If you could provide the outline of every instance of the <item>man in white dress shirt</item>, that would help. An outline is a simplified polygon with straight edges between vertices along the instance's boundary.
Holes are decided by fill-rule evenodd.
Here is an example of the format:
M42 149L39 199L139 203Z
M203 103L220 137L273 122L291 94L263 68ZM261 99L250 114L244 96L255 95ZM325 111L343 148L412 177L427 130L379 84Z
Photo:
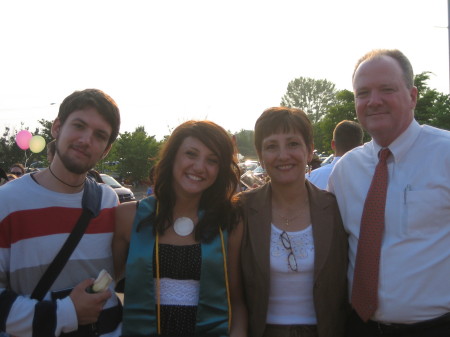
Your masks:
M414 77L410 61L398 50L373 50L358 61L353 74L353 85L357 118L373 140L350 152L337 163L329 179L328 189L336 195L344 225L349 235L349 289L351 294L360 229L361 217L365 200L378 160L377 154L381 148L389 148L391 155L387 158L388 182L385 212L384 231L381 243L378 290L378 306L372 316L366 323L353 311L349 324L349 337L384 336L450 336L450 149L450 132L425 125L420 126L414 118L418 92L413 82Z
M306 174L306 178L316 186L322 189L326 189L328 182L328 180L334 166L345 153L358 146L362 145L364 133L359 123L353 121L343 120L337 124L333 132L333 138L331 142L331 146L334 152L334 158L331 163L318 168Z

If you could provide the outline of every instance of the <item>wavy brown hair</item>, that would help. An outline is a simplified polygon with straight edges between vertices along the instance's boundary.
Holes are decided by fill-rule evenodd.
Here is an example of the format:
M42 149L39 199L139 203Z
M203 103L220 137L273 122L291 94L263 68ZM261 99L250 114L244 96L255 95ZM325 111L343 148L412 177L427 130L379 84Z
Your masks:
M179 125L173 132L161 150L154 174L155 183L154 190L158 205L158 214L154 214L153 219L155 225L154 230L161 234L173 223L172 214L176 199L173 184L173 166L177 152L184 140L188 137L193 137L199 140L218 157L219 169L216 181L207 189L203 192L200 201L199 207L204 213L195 229L195 240L209 242L219 233L219 227L225 230L231 230L240 218L235 204L234 196L239 184L240 176L236 158L235 147L229 134L220 126L210 121L197 121L191 120Z

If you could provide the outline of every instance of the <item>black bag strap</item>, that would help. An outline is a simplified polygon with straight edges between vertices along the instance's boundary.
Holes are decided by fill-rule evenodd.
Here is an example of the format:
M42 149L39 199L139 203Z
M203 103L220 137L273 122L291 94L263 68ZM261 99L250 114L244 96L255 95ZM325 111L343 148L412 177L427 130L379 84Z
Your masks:
M62 247L41 278L35 288L31 296L31 298L41 301L52 285L62 270L84 234L91 219L99 214L100 210L102 195L102 190L101 186L90 178L87 178L85 182L84 190L82 198L82 206L83 210L81 215Z

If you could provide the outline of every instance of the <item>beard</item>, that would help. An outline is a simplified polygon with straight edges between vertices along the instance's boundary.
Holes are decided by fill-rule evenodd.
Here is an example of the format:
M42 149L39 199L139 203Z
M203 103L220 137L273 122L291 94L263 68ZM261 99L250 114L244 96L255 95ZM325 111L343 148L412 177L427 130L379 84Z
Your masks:
M58 147L58 142L56 142L56 152L57 154L64 166L69 172L77 174L84 174L86 173L95 166L95 163L81 163L75 160L66 154L61 152Z

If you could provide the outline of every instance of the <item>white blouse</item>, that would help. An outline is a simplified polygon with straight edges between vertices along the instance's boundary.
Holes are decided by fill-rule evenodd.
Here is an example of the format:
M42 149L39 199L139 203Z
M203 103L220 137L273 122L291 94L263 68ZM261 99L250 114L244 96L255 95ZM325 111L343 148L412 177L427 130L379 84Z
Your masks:
M311 225L303 230L295 232L286 232L287 238L284 245L281 238L283 231L272 224L271 232L270 253L270 283L269 302L266 322L269 324L290 325L299 324L315 324L317 323L313 300L314 248L313 234ZM296 260L289 263L289 254L293 253ZM285 246L289 247L289 242L292 249L285 248ZM295 263L296 261L297 271L295 271Z

